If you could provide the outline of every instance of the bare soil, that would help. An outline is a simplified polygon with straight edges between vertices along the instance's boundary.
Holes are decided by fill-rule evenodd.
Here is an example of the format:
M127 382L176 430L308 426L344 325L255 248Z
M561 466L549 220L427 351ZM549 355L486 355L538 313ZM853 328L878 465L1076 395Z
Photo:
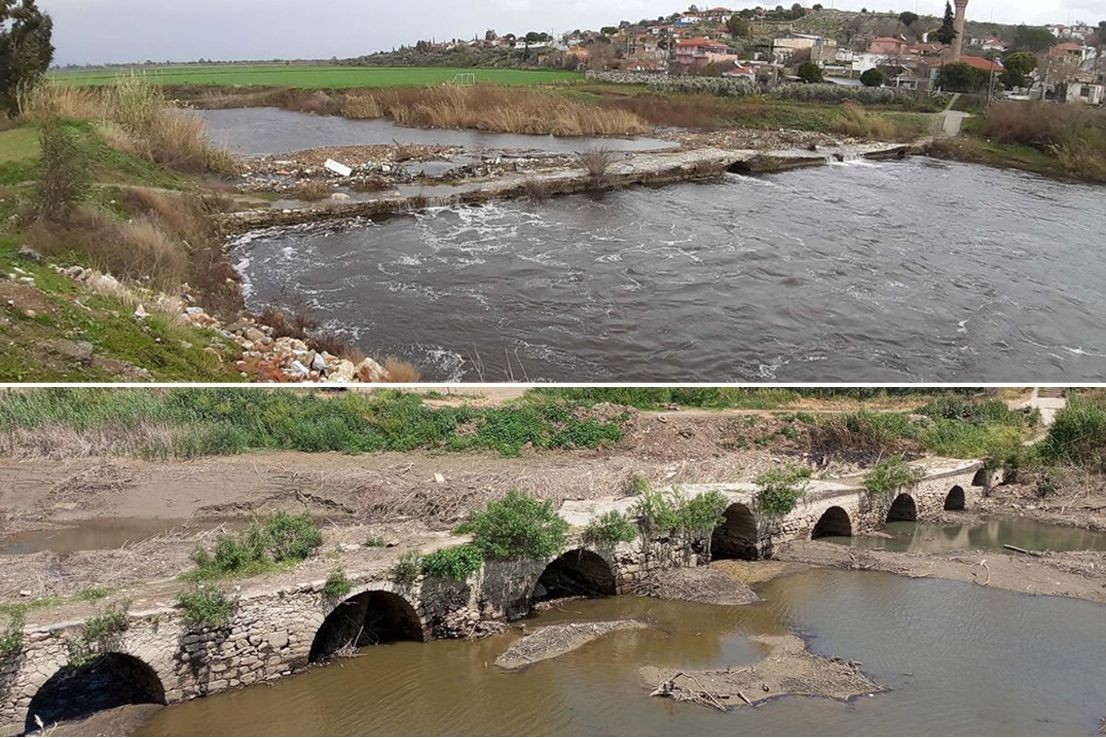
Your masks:
M886 690L862 672L860 663L838 658L827 658L811 654L802 640L794 635L780 636L759 636L752 639L768 648L768 655L758 663L744 667L697 671L674 671L670 668L646 666L639 670L644 683L652 690L651 696L665 697L680 702L692 702L724 711L749 706L788 695L812 696L844 701Z
M991 513L1029 517L1044 522L1102 532L1106 532L1106 475L1073 468L1060 468L1046 471L1020 472L1016 482L999 486L993 490L991 496L980 500L979 511L984 514Z
M495 660L495 665L508 670L519 669L541 661L552 659L573 651L611 632L650 628L648 624L634 620L619 620L560 624L543 627L515 642Z
M775 556L780 561L825 568L883 571L909 577L934 577L966 582L1033 595L1063 596L1106 603L1106 552L1044 552L1039 556L985 552L971 552L949 555L940 555L855 549L837 544L817 541L793 541L780 545Z

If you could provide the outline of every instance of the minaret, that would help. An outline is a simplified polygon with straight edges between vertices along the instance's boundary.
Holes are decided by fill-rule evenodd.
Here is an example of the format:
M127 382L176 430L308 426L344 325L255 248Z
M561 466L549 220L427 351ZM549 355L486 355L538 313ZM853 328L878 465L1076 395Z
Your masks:
M951 45L950 54L950 59L951 63L956 63L960 62L962 54L962 47L965 33L966 11L968 0L954 0L955 12L955 20L954 27L957 33Z

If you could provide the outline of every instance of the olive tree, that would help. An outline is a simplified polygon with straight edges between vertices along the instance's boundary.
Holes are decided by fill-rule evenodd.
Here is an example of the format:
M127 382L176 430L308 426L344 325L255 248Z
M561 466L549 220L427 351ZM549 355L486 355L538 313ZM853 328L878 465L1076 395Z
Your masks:
M10 115L17 115L20 93L32 88L41 81L53 60L54 48L51 42L53 26L52 19L38 8L35 0L0 0L0 107Z

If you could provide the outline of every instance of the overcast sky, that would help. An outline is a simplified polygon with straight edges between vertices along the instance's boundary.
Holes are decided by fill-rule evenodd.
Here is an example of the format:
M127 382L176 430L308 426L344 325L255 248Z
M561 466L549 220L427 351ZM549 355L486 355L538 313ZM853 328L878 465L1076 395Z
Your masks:
M308 58L352 57L424 39L470 38L490 27L502 33L532 30L560 32L667 15L688 6L681 0L309 0L42 0L38 4L54 16L57 64L116 63L156 60ZM1104 0L971 0L967 13L972 20L1040 24L1082 20L1094 24L1106 17ZM845 9L913 10L937 15L943 11L945 0L821 0L824 5ZM736 5L754 7L756 0ZM773 6L782 0L760 1Z

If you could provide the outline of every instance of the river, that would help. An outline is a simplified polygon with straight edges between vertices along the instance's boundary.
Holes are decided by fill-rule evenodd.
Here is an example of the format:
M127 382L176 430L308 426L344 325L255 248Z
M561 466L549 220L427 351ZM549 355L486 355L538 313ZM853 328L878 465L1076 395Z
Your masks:
M731 175L713 183L630 189L601 196L575 195L541 202L515 201L446 208L371 222L251 234L232 247L252 308L291 298L371 355L393 354L418 364L425 380L674 381L934 382L941 381L1097 381L1106 371L1106 330L1098 317L1106 313L1106 263L1096 246L1106 203L1104 188L1056 182L1025 173L916 158L903 162L861 162L755 177Z
M530 624L632 617L648 620L656 629L611 634L572 653L513 673L500 671L490 663L518 635L510 634L476 642L399 643L366 648L356 657L277 682L168 707L157 713L141 732L151 735L559 734L578 735L900 735L1094 735L1106 704L1106 618L1102 607L1082 601L1027 596L941 580L904 578L877 572L810 571L776 579L759 588L765 602L743 607L719 607L624 597L566 603L564 612L551 611L531 620ZM636 670L643 664L693 669L752 663L762 656L749 635L783 633L791 628L805 635L815 652L862 661L866 672L893 691L843 704L823 699L791 697L728 713L650 697Z
M489 132L466 129L428 129L399 126L387 119L353 120L335 116L320 116L272 108L235 108L231 109L195 111L205 120L207 137L213 143L240 155L270 155L323 147L405 144L451 146L479 149L525 150L559 154L577 154L596 147L615 151L648 151L675 147L672 142L649 138L583 137L567 137Z

